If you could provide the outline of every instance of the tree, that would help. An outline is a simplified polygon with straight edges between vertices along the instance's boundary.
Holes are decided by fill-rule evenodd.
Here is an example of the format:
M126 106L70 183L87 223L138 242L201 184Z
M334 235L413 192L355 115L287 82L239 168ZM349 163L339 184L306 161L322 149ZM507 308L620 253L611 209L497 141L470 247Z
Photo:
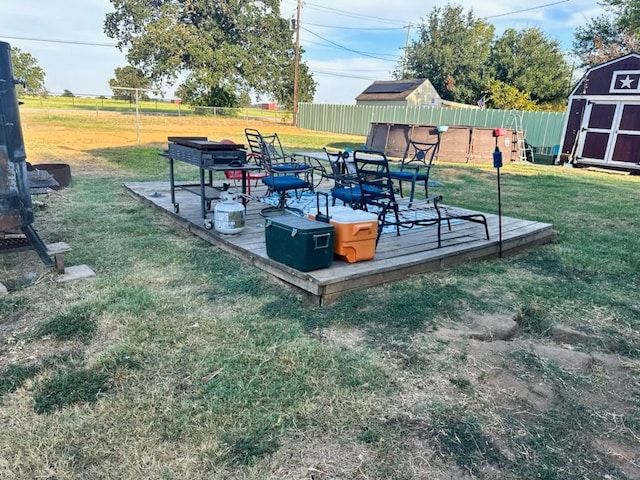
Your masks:
M63 94L62 92L61 97L63 97L74 98L75 96L70 90L66 89L64 89Z
M536 104L536 102L532 100L528 94L519 90L515 87L507 84L499 80L494 79L488 82L487 91L487 104L492 108L508 110L538 110L539 108Z
M226 102L222 106L234 106L242 93L252 92L258 95L276 93L292 63L293 39L286 20L280 17L280 0L243 1L239 0L192 0L186 1L164 0L111 0L116 12L106 14L105 31L109 37L117 39L119 48L128 48L127 58L130 64L141 69L148 78L159 84L166 82L172 84L179 78L185 78L179 89L184 101L192 103ZM302 80L298 85L307 86L313 82ZM309 75L307 69L301 69L304 75Z
M278 103L284 105L288 109L293 109L293 92L294 70L294 63L292 61L284 75L280 77L280 82L274 86L273 96ZM299 87L298 102L312 102L316 89L316 84L308 70L308 65L300 63L299 68Z
M426 22L418 26L418 38L409 46L406 58L407 70L406 78L428 78L443 99L474 104L480 98L483 87L488 79L486 67L495 28L483 20L476 18L471 10L465 15L461 7L448 4L444 9L434 8L429 15ZM396 78L401 78L402 74L395 73Z
M640 29L640 0L605 0L603 4L610 7L613 11L616 21L615 21L620 31L626 31L637 34Z
M46 94L44 79L45 79L45 72L38 64L36 58L26 52L22 52L19 48L11 47L11 59L13 66L14 75L18 78L23 78L25 81L25 86L19 85L17 88L18 97L25 94L32 95L41 94Z
M115 78L109 79L109 85L113 92L113 98L121 100L131 100L133 94L131 90L123 90L116 87L144 89L150 88L152 83L150 79L146 77L143 71L130 65L126 65L128 66L116 68L114 71ZM143 90L138 93L138 98L142 100L148 100L149 97L146 91Z
M576 28L574 35L573 52L581 61L580 67L591 67L634 51L638 51L640 44L638 37L631 28L622 26L620 22L611 15L604 15L594 18L584 26Z
M573 46L573 53L577 55L582 62L581 67L590 67L631 52L637 51L640 46L640 0L606 0L602 3L607 9L608 13L594 18L583 27L578 27L575 32Z
M513 29L507 29L494 43L489 60L493 78L513 87L520 91L528 94L533 101L542 104L564 103L571 87L571 69L564 57L557 41L548 40L539 28L533 27L517 31Z

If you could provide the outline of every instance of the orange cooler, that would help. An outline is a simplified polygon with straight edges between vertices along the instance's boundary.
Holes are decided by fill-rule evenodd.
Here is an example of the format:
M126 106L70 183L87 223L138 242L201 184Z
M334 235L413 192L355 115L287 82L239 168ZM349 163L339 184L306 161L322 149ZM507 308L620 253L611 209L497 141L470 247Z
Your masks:
M377 235L378 221L376 214L360 210L354 210L346 206L335 206L330 208L328 212L331 224L334 225L334 254L349 263L367 260L374 258L375 252L375 244ZM311 214L310 217L315 219L315 214Z

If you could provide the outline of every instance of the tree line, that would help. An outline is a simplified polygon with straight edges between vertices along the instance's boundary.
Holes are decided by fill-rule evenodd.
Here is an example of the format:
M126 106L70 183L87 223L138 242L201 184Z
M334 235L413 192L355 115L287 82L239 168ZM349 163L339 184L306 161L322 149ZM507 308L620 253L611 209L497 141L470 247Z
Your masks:
M192 0L185 2L170 0L111 0L115 10L106 16L104 27L106 34L117 41L118 48L127 50L128 65L116 69L109 83L115 98L130 99L131 92L117 89L121 87L141 89L141 98L147 98L146 90L162 90L162 85L172 85L179 81L176 93L185 103L196 106L240 107L248 104L250 96L268 96L289 107L293 104L295 45L288 21L280 17L280 0L229 2L225 0ZM411 43L392 75L395 79L428 78L443 99L474 105L481 97L488 108L531 110L563 110L574 78L574 72L636 50L640 31L640 0L603 0L608 13L592 19L575 31L572 53L580 60L578 65L570 65L558 42L550 39L539 28L507 29L497 38L492 24L457 5L434 7L417 27L417 36ZM45 94L44 73L30 54L12 47L12 58L16 75L25 77L28 83L24 93ZM316 85L301 48L298 75L298 101L312 102Z

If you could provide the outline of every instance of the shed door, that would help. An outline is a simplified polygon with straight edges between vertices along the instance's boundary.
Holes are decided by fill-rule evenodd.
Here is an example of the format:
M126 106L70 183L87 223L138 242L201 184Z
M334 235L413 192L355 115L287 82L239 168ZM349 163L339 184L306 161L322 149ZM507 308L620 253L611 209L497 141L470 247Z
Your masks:
M624 166L630 163L637 164L640 160L640 103L633 103L613 102L607 103L601 102L595 103L589 102L585 111L577 156L584 160L620 166Z

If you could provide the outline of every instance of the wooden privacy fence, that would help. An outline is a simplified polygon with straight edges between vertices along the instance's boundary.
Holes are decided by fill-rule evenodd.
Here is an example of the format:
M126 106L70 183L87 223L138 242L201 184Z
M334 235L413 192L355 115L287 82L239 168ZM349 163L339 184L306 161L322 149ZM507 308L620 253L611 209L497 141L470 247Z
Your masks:
M308 129L331 132L367 136L372 123L389 123L413 125L443 125L451 127L465 127L491 130L495 128L519 129L523 131L527 142L540 150L551 149L560 142L566 113L484 109L461 109L412 106L340 105L299 103L297 126Z

